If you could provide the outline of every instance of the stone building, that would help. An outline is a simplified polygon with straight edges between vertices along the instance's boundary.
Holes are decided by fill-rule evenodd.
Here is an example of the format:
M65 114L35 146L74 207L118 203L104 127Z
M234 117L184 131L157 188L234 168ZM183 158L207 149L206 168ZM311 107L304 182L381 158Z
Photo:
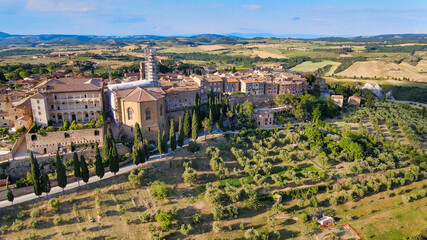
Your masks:
M217 75L211 74L207 75L201 75L203 76L196 75L192 76L192 78L198 85L201 89L201 94L203 95L207 95L210 91L217 92L223 92L224 90L224 79Z
M100 113L103 109L103 81L99 79L53 79L40 84L37 88L38 92L31 97L31 105L34 122L40 125L47 126L49 122L56 124L62 123L67 120L71 122L74 121L81 123L89 122L93 119L96 120L100 118Z
M359 106L361 104L361 100L360 97L353 95L354 96L350 96L348 99L348 104L350 105L354 105Z
M248 78L250 79L242 79L240 80L241 90L244 93L248 95L264 95L265 93L265 82L264 80L256 79L252 79Z
M234 78L227 78L224 82L224 92L231 93L231 92L240 91L240 85L238 80Z
M200 95L200 88L196 86L180 86L176 87L173 87L166 90L165 91L166 105L166 109L168 113L176 111L184 110L187 107L191 108L194 104L197 93Z
M331 95L331 97L335 104L342 108L344 103L344 96L342 95Z
M3 87L1 87L0 90L0 127L7 128L9 128L11 125L10 116L9 118L10 99L7 94L6 89Z
M132 137L134 136L134 126L137 122L141 127L143 136L151 143L156 143L159 129L163 131L167 129L166 105L165 98L165 93L160 87L151 87L145 88L137 87L130 92L126 97L120 99L120 103L122 111L121 118L121 126L123 130L122 132L125 136Z

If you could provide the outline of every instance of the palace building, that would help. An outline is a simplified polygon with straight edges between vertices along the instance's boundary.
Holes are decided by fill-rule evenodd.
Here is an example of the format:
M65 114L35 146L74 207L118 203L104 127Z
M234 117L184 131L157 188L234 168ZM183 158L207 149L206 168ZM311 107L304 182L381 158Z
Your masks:
M100 113L103 109L103 81L99 79L78 79L66 78L64 79L54 79L46 81L36 87L37 91L38 92L31 97L31 105L34 122L39 125L48 126L49 122L56 124L62 123L67 120L71 122L75 121L79 123L84 123L89 122L93 119L96 120L100 118Z

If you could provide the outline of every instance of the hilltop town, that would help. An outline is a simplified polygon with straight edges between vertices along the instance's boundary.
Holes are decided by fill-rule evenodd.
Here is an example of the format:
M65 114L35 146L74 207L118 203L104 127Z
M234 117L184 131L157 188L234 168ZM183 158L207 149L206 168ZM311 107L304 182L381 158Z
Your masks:
M288 59L284 64L254 65L246 68L205 66L166 56L163 48L149 44L132 55L131 66L110 67L113 62L101 66L94 62L75 60L84 57L98 59L109 54L38 54L31 56L31 62L58 58L62 62L24 66L5 73L0 90L0 166L1 170L0 211L3 215L0 226L2 237L78 239L309 239L312 235L319 239L402 239L406 237L423 237L425 228L427 170L426 159L427 120L425 106L414 101L404 105L395 101L396 92L386 91L369 80L352 85L338 83L323 74L330 70L329 64L314 71L297 71L291 68ZM300 66L307 61L296 56L294 65Z

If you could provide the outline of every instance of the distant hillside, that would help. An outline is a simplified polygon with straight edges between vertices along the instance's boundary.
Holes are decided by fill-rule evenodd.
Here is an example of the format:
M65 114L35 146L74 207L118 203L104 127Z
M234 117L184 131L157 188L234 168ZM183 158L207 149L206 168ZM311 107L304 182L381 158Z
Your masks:
M350 41L361 42L383 42L385 41L395 43L403 43L412 42L423 43L427 43L427 34L388 34L384 35L370 36L346 37L325 37L316 39L316 40L334 42L346 42Z
M322 37L321 35L287 34L277 35L265 33L244 34L240 33L231 33L226 35L214 34L204 34L188 36L168 36L146 35L114 36L79 35L53 34L27 35L12 35L4 32L0 32L0 44L37 43L65 43L72 44L96 42L105 42L114 41L118 42L123 41L131 42L142 41L156 41L160 40L165 41L190 43L213 43L218 44L225 43L232 44L239 40L255 38L257 39L268 38L289 38L337 42L346 42L350 41L363 42L382 42L386 41L394 43L403 43L410 42L427 43L427 34L393 34L373 36L343 37Z

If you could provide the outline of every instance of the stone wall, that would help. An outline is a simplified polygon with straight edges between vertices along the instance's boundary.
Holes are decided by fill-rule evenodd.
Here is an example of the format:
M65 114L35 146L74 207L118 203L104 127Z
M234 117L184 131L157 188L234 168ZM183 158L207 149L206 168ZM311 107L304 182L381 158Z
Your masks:
M41 154L47 154L54 153L60 148L66 148L74 144L74 145L92 143L98 142L98 143L102 144L103 140L103 132L104 132L102 128L93 128L91 129L87 129L64 131L50 132L46 132L46 136L42 136L36 133L26 133L25 137L27 148L30 151Z

